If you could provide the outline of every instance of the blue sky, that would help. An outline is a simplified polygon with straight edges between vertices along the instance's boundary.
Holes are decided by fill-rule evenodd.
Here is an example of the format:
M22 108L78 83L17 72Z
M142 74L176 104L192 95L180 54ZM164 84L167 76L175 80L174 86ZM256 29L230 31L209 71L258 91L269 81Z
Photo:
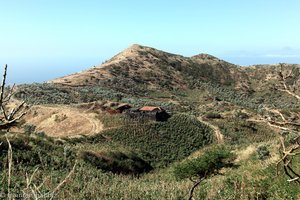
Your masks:
M225 0L180 0L153 0L149 1L135 0L118 1L114 0L17 0L0 0L0 64L9 64L9 81L19 83L41 82L85 69L103 62L132 44L136 43L157 48L169 52L190 56L201 53L208 53L236 64L244 65L285 62L292 63L300 63L300 0L294 0Z

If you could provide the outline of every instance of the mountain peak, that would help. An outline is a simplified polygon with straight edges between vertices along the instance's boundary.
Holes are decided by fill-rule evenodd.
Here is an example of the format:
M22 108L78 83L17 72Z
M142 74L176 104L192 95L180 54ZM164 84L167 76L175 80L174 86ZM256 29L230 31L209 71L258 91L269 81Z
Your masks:
M133 44L126 49L138 50L136 49L142 49L146 47L139 44Z
M110 62L116 60L120 61L121 60L126 59L128 57L133 57L131 58L137 57L140 53L140 52L144 51L148 51L145 49L151 49L148 47L137 44L134 44L130 46L119 53L111 59L109 60Z
M153 48L145 46L143 46L139 44L132 44L132 45L128 47L124 50L121 52L120 53L120 54L124 52L129 52L127 51L134 52L148 51L152 49L153 49Z
M135 62L153 61L153 59L160 59L161 57L176 56L180 56L178 55L177 55L162 51L151 47L139 45L140 44L133 44L113 57L101 66L102 67L113 64L125 61L126 63L128 60L135 60Z
M104 85L107 87L129 88L136 87L139 85L145 89L154 89L167 87L172 88L188 88L190 78L207 81L212 80L217 83L227 84L231 84L233 79L232 74L230 70L235 65L226 63L215 57L207 54L201 54L191 57L186 57L166 52L153 48L137 44L133 44L106 62L94 68L89 69L83 72L54 80L53 83L59 83L76 86L89 85Z
M211 60L220 60L220 59L216 57L209 54L202 53L194 56L191 57L194 58L198 59Z
M114 63L117 63L128 58L136 58L139 54L139 53L144 47L138 44L133 44L122 51L113 57L109 60L104 63L103 66Z

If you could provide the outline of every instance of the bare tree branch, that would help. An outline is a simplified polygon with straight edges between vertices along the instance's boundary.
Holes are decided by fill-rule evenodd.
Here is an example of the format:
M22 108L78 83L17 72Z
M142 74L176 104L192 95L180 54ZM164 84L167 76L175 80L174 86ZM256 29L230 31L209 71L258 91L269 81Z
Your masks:
M2 83L0 87L0 105L2 105L4 96L4 91L6 82L7 68L7 64L4 65L4 70L3 74Z
M282 121L274 120L268 115L266 118L261 117L261 121L266 122L270 127L285 131L292 132L297 134L296 138L293 139L295 143L289 144L285 141L285 137L282 133L280 136L282 158L278 161L276 166L277 170L277 176L279 173L279 167L282 162L284 173L290 178L287 182L296 182L300 185L300 175L293 169L292 164L293 158L298 155L300 155L300 144L299 140L300 136L300 132L299 130L300 124L288 121L280 111L275 109L270 109L265 106L265 110L270 113L276 114L280 117ZM280 63L280 70L278 74L278 78L284 89L280 89L278 90L283 91L294 97L298 100L300 100L300 96L290 89L286 82L288 78L293 78L292 70L291 72L290 70L286 76L283 72L284 65Z
M5 103L9 102L11 98L15 93L14 94L15 85L15 83L10 89L8 92L8 93L5 98L4 100L3 98L3 103Z
M5 90L5 88L7 73L7 65L4 65L4 68L2 82L0 88L0 108L1 112L0 112L2 116L0 116L0 129L7 129L9 128L15 123L19 120L26 114L25 107L25 102L22 102L17 106L11 109L11 111L8 111L7 107L6 109L6 106L10 101L14 93L13 92L15 85L11 86L13 87L9 89L7 93Z
M283 86L284 88L285 89L280 89L278 90L283 91L296 98L299 100L300 100L300 96L296 94L290 90L286 83L286 81L288 78L292 78L293 77L292 72L291 70L288 75L284 75L283 72L283 68L284 64L280 64L280 70L278 76L279 74L279 80Z
M194 184L190 191L189 196L189 198L187 199L192 200L194 199L193 196L195 188L199 186L200 184L205 178L203 177L204 178L200 178L200 179L196 181L192 180L192 181Z

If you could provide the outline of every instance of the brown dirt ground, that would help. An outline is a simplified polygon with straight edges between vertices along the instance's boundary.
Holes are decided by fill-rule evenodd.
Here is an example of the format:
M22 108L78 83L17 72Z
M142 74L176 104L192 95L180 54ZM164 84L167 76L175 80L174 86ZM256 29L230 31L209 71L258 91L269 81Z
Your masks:
M214 130L216 139L217 139L217 143L219 144L223 144L224 142L224 135L223 135L218 127L213 125L208 122L203 120L202 117L198 117L197 119L202 123L210 127L210 128Z
M91 135L99 133L103 130L103 125L99 119L96 118L98 114L85 111L85 110L68 106L59 106L33 106L24 117L25 124L31 124L36 126L36 131L39 132L44 131L48 136L55 137L68 137L78 135Z

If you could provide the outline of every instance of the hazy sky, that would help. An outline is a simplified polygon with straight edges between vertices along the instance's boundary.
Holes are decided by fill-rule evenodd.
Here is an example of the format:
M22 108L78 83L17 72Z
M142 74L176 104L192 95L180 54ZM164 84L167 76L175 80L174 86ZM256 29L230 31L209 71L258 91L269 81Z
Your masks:
M132 44L136 43L187 56L203 53L208 53L236 64L245 65L264 63L276 63L281 62L300 63L300 0L294 0L165 0L125 0L17 0L0 0L0 64L9 64L9 81L18 83L31 82L42 82L53 78L82 70L98 64L114 55Z

